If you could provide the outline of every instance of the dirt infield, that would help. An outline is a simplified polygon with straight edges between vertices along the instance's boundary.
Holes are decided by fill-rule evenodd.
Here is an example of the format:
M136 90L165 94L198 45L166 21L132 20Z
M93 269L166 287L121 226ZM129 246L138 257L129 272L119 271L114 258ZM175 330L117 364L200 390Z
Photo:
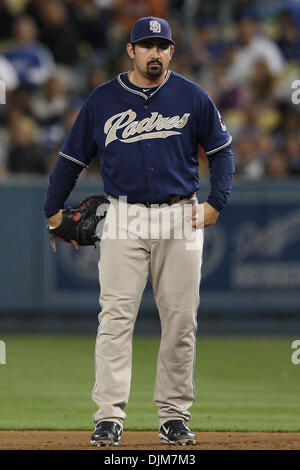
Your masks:
M255 432L251 433L241 432L197 432L197 445L185 447L172 446L172 449L199 450L290 450L300 449L300 433L275 433ZM0 450L100 450L108 450L107 447L102 448L90 446L90 440L91 432L85 431L0 431ZM109 449L118 450L170 450L170 446L160 445L157 432L132 432L128 431L123 433L121 444Z

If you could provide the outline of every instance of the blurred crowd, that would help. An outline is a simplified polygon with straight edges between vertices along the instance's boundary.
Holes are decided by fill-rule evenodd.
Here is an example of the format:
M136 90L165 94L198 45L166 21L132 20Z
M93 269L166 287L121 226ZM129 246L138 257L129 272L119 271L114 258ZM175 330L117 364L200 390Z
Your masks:
M255 180L265 177L277 178L300 175L300 0L282 1L271 0L249 1L244 0L204 1L194 0L0 0L0 78L6 89L6 105L3 96L0 108L0 180L12 174L33 175L46 175L51 170L63 141L86 98L95 87L132 67L125 48L132 25L140 17L153 15L167 18L171 24L176 45L171 68L198 83L210 94L218 107L233 137L237 180ZM208 177L208 164L203 150L199 149L199 171L202 178ZM86 177L96 177L99 170L99 162L94 162L85 173Z

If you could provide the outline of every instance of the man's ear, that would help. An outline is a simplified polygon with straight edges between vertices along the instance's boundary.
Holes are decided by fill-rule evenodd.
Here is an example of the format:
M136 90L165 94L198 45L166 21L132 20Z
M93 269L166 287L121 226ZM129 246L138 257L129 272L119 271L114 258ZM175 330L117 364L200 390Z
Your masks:
M172 44L170 47L170 58L171 56L170 61L172 59L174 52L174 47Z
M130 43L128 43L127 46L127 52L130 58L130 59L134 59L135 56L134 51L134 45Z

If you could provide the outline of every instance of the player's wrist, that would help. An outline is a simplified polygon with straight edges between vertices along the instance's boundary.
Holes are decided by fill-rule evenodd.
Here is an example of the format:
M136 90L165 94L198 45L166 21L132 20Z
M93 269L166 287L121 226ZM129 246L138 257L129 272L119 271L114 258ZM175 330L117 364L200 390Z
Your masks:
M223 208L224 207L216 198L212 197L208 197L208 198L206 202L218 212L220 212Z
M59 226L61 222L62 218L62 210L61 210L52 216L48 218L49 229L50 228L55 228Z

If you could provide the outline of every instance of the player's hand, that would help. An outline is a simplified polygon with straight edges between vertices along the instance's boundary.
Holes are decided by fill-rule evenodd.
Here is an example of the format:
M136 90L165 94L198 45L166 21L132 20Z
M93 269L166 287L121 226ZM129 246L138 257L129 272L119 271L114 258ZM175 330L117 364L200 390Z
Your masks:
M50 226L55 228L59 226L62 220L62 211L61 209L58 213L48 218L48 222ZM70 240L71 244L78 250L79 249L79 245L78 244L75 240Z
M200 226L205 228L216 223L219 215L219 212L207 202L203 202L205 203L198 204L195 206L192 212L192 227L195 228L200 227Z

